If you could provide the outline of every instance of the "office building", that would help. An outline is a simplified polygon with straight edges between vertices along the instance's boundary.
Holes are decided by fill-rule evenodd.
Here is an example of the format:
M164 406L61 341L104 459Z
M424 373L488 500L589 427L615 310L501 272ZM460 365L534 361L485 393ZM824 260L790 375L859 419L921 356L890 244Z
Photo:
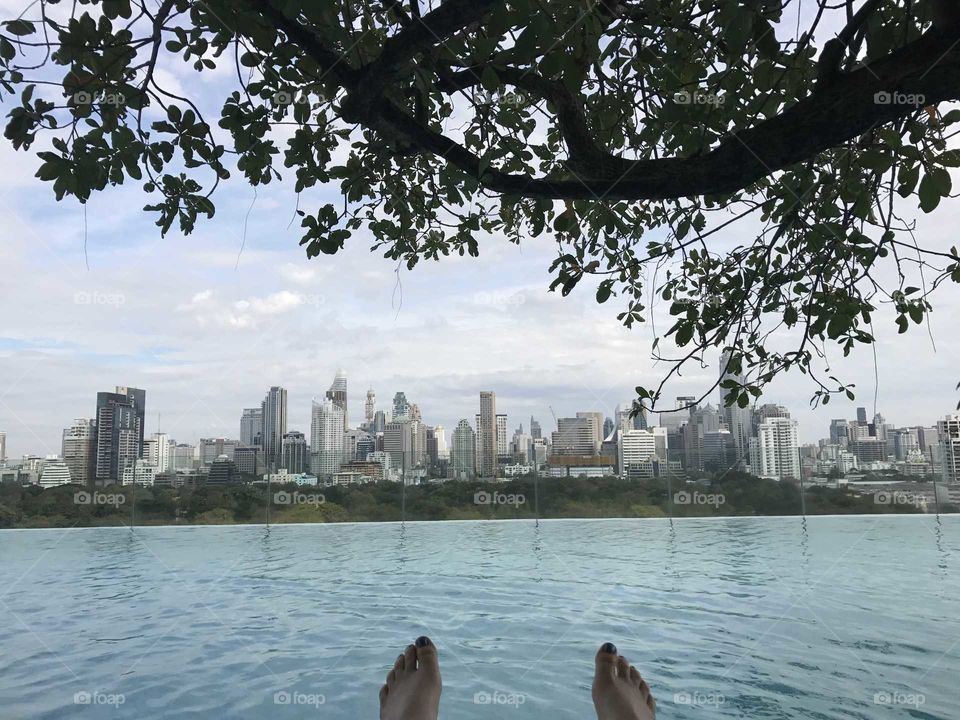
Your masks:
M941 467L944 481L951 484L960 482L960 414L947 414L945 419L937 422L937 430L940 442L942 456Z
M343 369L339 369L331 386L326 393L326 398L332 401L336 406L340 408L343 414L344 429L349 428L349 420L347 398L347 378L346 373Z
M52 456L45 460L40 471L38 483L40 486L45 488L68 484L72 483L71 473L66 463L55 456Z
M394 397L393 401L392 416L392 421L401 421L407 419L409 415L409 403L404 392L397 392Z
M302 432L294 431L290 431L283 436L282 445L282 466L290 473L300 474L305 473L310 469L310 464L308 447L306 439Z
M240 442L234 439L218 438L201 438L199 442L199 458L202 465L209 466L222 455L226 455L233 462L236 448L241 446Z
M282 439L287 430L287 389L277 386L272 386L268 392L262 404L262 446L264 451L263 458L268 470L274 473L282 463Z
M319 401L315 399L312 405L311 436L311 473L322 479L329 479L338 471L344 459L344 419L343 410L330 399Z
M497 474L497 438L496 397L494 392L490 391L480 392L480 411L476 439L477 468L478 474L481 478L495 478Z
M451 439L449 470L449 477L460 480L466 480L474 477L476 465L476 434L467 419L462 419L453 431Z
M387 423L383 436L384 450L390 458L391 467L395 468L404 473L416 466L415 449L414 445L415 441L414 436L419 429L420 425L408 419L402 419ZM400 417L408 417L404 415Z
M103 485L120 482L125 468L133 468L142 451L142 408L138 407L137 402L143 402L144 391L118 387L122 392L101 392L97 394L96 427L96 436L94 454L94 476L97 483Z
M249 408L243 409L240 424L240 444L244 447L258 447L262 445L263 425L263 406L256 408Z
M365 410L365 421L369 427L373 422L376 409L376 396L374 391L371 387L366 393Z
M163 433L155 433L149 438L144 440L143 460L155 467L157 473L168 473L172 467L172 457L174 444L167 434Z
M568 455L589 456L596 455L600 449L600 442L598 438L603 429L597 430L597 413L579 413L576 418L557 418L558 430L552 433L552 454L557 456Z
M773 416L759 425L756 437L752 439L750 452L751 472L758 477L777 480L790 479L801 479L798 438L798 425L796 420Z
M62 439L62 453L63 460L68 469L72 482L85 486L93 485L94 475L94 452L96 432L94 421L86 418L80 418L75 420L69 428L64 429Z

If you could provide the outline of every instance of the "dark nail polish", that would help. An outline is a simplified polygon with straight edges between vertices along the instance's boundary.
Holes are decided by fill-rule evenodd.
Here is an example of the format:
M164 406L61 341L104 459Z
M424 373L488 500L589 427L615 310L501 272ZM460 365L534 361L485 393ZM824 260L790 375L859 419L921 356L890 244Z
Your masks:
M429 638L425 636L421 636L416 639L415 643L417 647L426 647L432 644Z
M611 642L607 642L600 648L603 652L616 655L618 651L615 645Z

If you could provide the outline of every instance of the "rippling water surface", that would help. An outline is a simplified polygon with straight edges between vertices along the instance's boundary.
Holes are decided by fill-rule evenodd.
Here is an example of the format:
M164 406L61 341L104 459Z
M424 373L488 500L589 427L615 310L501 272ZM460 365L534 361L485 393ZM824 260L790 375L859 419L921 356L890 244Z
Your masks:
M593 718L589 691L595 647L611 639L647 677L659 701L660 718L960 718L960 517L877 517L716 519L511 522L146 528L1 531L0 540L0 718L376 718L378 690L398 651L422 633L439 645L444 684L440 718Z

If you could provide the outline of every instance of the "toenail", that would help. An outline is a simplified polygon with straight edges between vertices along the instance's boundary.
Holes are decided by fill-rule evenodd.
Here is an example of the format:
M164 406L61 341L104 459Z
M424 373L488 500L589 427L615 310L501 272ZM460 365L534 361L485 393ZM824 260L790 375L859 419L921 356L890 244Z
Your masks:
M417 647L426 647L432 644L430 639L425 636L421 636L416 639L415 643Z
M607 642L601 647L601 651L607 653L616 655L618 651L615 645L611 642Z

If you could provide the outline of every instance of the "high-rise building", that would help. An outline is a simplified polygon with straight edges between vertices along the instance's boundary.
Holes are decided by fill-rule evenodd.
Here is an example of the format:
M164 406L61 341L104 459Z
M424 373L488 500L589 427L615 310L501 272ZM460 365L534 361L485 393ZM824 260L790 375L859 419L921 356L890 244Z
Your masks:
M236 449L241 446L240 442L234 439L218 438L201 438L199 442L199 460L202 465L209 466L222 455L226 455L232 462L234 459L234 454Z
M234 452L234 463L238 472L248 475L257 475L259 470L259 462L260 448L253 446L240 446Z
M496 397L494 392L490 391L480 392L480 413L477 436L478 475L483 478L495 478L497 474L497 438Z
M372 425L370 429L371 434L375 435L378 433L383 433L386 425L386 415L384 411L378 410L374 413Z
M365 410L365 420L368 425L373 423L376 410L376 396L374 391L371 387L366 393Z
M243 447L259 447L262 445L263 427L263 406L256 408L249 408L243 409L240 424L240 442Z
M723 386L729 381L742 385L746 382L743 374L730 371L729 366L733 352L728 348L721 353L720 366L720 404L721 420L731 435L735 456L733 463L739 461L744 464L748 457L750 441L754 429L753 416L750 406L742 407L736 402L731 405L726 405L727 397L731 389Z
M498 458L510 455L509 444L509 438L507 432L507 426L508 418L506 414L496 414L496 434L497 454Z
M601 445L604 439L603 429L604 419L603 413L599 412L577 412L576 415L579 418L584 418L589 419L593 430L594 442L595 447L594 454L598 453Z
M476 464L476 435L468 420L462 419L453 431L450 452L449 475L452 479L465 480L474 477Z
M86 418L80 418L75 420L69 428L64 429L62 439L62 457L69 471L72 482L85 486L92 485L94 476L94 463L93 463L96 432L94 421Z
M910 456L920 452L919 440L916 429L910 428L900 428L892 431L888 439L888 447L892 438L893 452L896 460L901 461L906 461Z
M3 467L6 463L6 432L0 432L0 467Z
M960 483L960 414L948 414L943 421L938 421L937 426L942 455L942 473L944 481L948 483Z
M264 452L264 461L269 472L274 472L282 466L282 439L287 430L287 392L285 388L273 385L268 392L261 406L263 427L262 438L262 445Z
M165 433L154 433L152 436L144 441L143 459L148 463L154 466L156 473L166 473L172 468L172 449L173 443Z
M338 471L343 461L344 451L344 411L329 398L322 401L314 400L312 406L311 437L311 470L316 477L330 478Z
M409 403L404 392L397 392L394 397L393 401L392 420L395 421L401 421L408 418L409 414Z
M543 437L542 433L542 429L540 423L531 415L530 422L530 434L532 439L540 439Z
M95 442L94 475L96 482L103 485L120 482L126 468L133 468L142 451L142 409L136 404L143 401L144 391L118 387L122 392L111 393L101 392L97 394L96 438Z
M618 465L622 476L628 478L652 478L659 474L660 464L666 459L666 429L657 427L651 430L629 429L620 432L618 446Z
M436 425L433 432L435 439L437 450L436 450L438 460L449 460L449 450L445 433L445 429L443 425Z
M333 382L326 394L326 398L332 401L338 407L342 410L344 423L344 428L349 428L349 420L347 400L347 379L346 372L342 369L338 369Z
M603 429L597 430L597 413L579 413L576 418L557 418L558 430L552 433L552 454L557 455L578 455L589 456L596 455L601 447L598 438Z
M835 445L846 446L849 439L849 421L845 419L832 419L830 426L830 442Z
M752 473L758 477L777 480L790 479L801 479L798 438L798 422L793 419L778 417L768 419L759 425L756 437L751 440L750 462Z
M142 449L145 432L145 390L130 387L116 386L116 394L125 395L134 407L138 423L138 457L142 455Z
M421 424L406 419L402 419L387 423L383 435L384 451L390 456L390 466L404 472L416 466L415 447L415 436Z
M305 473L309 468L309 459L307 442L303 433L296 431L290 431L284 435L282 442L282 467L287 469L288 473Z
M867 419L866 408L862 407L858 407L856 410L857 416L857 423L861 425L868 425Z
M691 412L696 409L697 398L692 396L678 396L676 399L675 410L666 411L658 413L658 425L669 430L676 430L689 421Z
M709 404L703 407L698 407L691 412L689 420L683 427L683 446L685 451L684 466L688 471L700 472L705 470L704 445L704 439L708 433L719 431L723 423L720 411Z

